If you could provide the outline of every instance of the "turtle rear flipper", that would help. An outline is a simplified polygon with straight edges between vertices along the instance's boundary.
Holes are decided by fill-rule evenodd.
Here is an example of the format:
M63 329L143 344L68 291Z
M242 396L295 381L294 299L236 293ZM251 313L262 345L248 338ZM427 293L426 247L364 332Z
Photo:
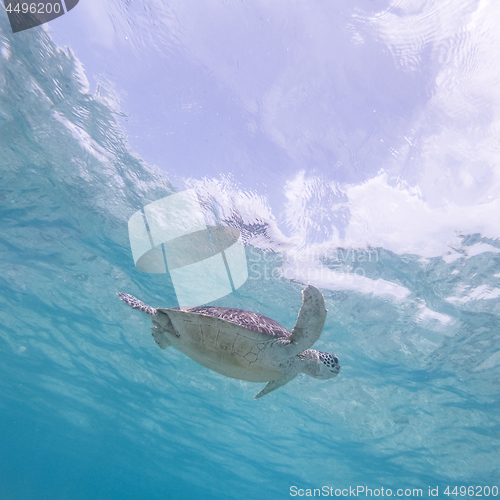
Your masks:
M167 347L172 345L172 344L164 334L161 329L155 326L151 327L153 337L158 346L162 349L164 349Z

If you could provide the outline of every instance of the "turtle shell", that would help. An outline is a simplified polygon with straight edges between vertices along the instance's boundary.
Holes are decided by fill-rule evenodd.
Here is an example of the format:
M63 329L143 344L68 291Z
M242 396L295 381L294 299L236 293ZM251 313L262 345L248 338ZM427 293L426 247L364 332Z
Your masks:
M267 353L276 340L288 338L291 334L288 330L274 320L253 312L237 309L205 306L162 309L157 309L168 316L172 325L179 336L174 342L175 347L203 366L230 377L257 382L270 380L282 374L274 367L269 366Z
M192 307L172 308L168 311L178 310L187 313L213 317L218 318L238 326L241 326L250 330L273 336L276 338L288 338L291 334L291 332L274 320L254 312L233 308L229 308L205 306L199 306L197 307Z

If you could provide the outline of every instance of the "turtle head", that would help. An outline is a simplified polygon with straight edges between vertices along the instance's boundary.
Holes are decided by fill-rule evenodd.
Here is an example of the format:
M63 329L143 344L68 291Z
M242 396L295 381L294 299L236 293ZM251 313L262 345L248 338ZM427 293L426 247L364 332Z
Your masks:
M318 351L319 358L320 364L320 372L321 376L316 377L318 378L325 379L329 379L337 376L340 370L340 365L338 357L330 353Z
M340 366L338 357L330 353L328 353L311 349L308 349L297 356L303 361L301 371L315 378L325 380L333 378L339 374Z

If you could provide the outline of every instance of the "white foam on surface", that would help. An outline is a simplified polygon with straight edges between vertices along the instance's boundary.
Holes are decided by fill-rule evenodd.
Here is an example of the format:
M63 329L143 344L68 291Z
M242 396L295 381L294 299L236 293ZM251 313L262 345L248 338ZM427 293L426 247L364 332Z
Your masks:
M468 258L487 252L500 253L500 248L498 248L492 245L484 243L477 243L473 245L465 248L466 253Z
M487 285L481 285L471 290L466 296L460 297L449 297L445 299L447 301L451 303L465 303L470 301L495 299L500 297L500 288L493 288Z
M334 206L317 207L314 211L308 211L308 201L316 195L310 189L310 185L319 179L307 179L301 171L295 179L287 184L287 198L293 202L287 213L287 222L302 241L306 239L307 227L316 228L314 221L318 217L318 213L323 216L329 209L339 212L344 208L349 214L348 221L344 228L346 234L342 238L338 230L332 232L329 242L332 247L363 248L384 248L398 254L415 254L425 258L441 256L448 263L466 256L471 257L487 251L500 252L499 248L481 242L468 247L462 247L463 235L477 233L496 240L500 234L500 227L497 221L497 215L500 211L500 199L472 207L449 203L441 207L432 207L425 199L418 187L411 188L404 185L391 185L388 172L383 172L361 184L338 186L331 182L330 191L338 194L339 199L344 195L347 201L336 202Z
M286 194L289 204L286 209L286 221L292 236L285 236L276 222L266 197L252 192L244 192L230 178L190 180L186 184L196 189L202 202L212 210L210 218L216 213L219 221L231 221L245 232L245 243L265 251L283 253L284 262L281 272L286 278L332 290L353 290L373 295L390 297L396 301L406 300L411 291L399 284L382 279L373 279L366 276L356 251L370 254L361 260L372 263L373 250L382 248L400 255L408 254L417 255L423 264L429 263L431 258L441 257L448 265L459 259L468 259L486 252L500 252L500 248L481 242L469 246L463 245L464 235L478 233L491 237L498 237L496 214L500 212L500 199L474 207L457 206L451 203L444 207L431 207L417 187L411 188L404 184L391 185L388 172L383 172L361 184L353 185L340 185L334 182L321 184L320 179L299 172L286 186ZM448 316L424 308L420 314L421 319L432 317L444 324L450 321ZM322 264L322 259L338 255L340 251L343 257L334 270ZM310 235L319 233L323 224L324 242L311 242ZM338 214L343 214L343 219L339 222ZM465 300L476 300L474 295ZM318 197L318 188L324 194ZM263 231L254 231L259 225ZM215 218L209 223L218 223Z
M284 264L281 270L281 275L288 279L299 281L305 284L312 284L320 288L330 290L349 290L371 295L389 297L396 301L403 301L411 294L410 290L398 284L380 278L375 280L354 272L345 272L341 270L332 270L324 266L317 260L310 260L307 262L301 258L300 253L287 253L287 260Z
M113 155L102 147L92 138L88 132L73 123L60 113L54 110L52 116L65 127L78 142L81 147L99 161L105 163L109 160L113 159Z
M453 324L455 320L451 317L445 314L439 313L430 309L425 305L419 305L420 312L418 316L418 320L434 319L438 321L443 325L448 325Z

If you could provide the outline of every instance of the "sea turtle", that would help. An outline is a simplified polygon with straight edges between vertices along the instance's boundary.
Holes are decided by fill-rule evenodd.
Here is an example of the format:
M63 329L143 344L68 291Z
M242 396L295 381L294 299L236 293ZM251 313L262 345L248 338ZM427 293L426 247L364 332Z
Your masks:
M254 382L269 382L255 397L255 400L282 386L291 380L299 373L304 373L319 379L331 379L339 373L340 367L338 358L330 353L309 349L320 336L327 313L323 296L319 290L309 284L303 291L303 302L295 326L291 332L275 321L259 314L238 309L208 306L155 309L129 294L118 293L120 299L133 308L147 315L153 321L152 336L161 349L173 346L199 364L219 373L234 378Z

